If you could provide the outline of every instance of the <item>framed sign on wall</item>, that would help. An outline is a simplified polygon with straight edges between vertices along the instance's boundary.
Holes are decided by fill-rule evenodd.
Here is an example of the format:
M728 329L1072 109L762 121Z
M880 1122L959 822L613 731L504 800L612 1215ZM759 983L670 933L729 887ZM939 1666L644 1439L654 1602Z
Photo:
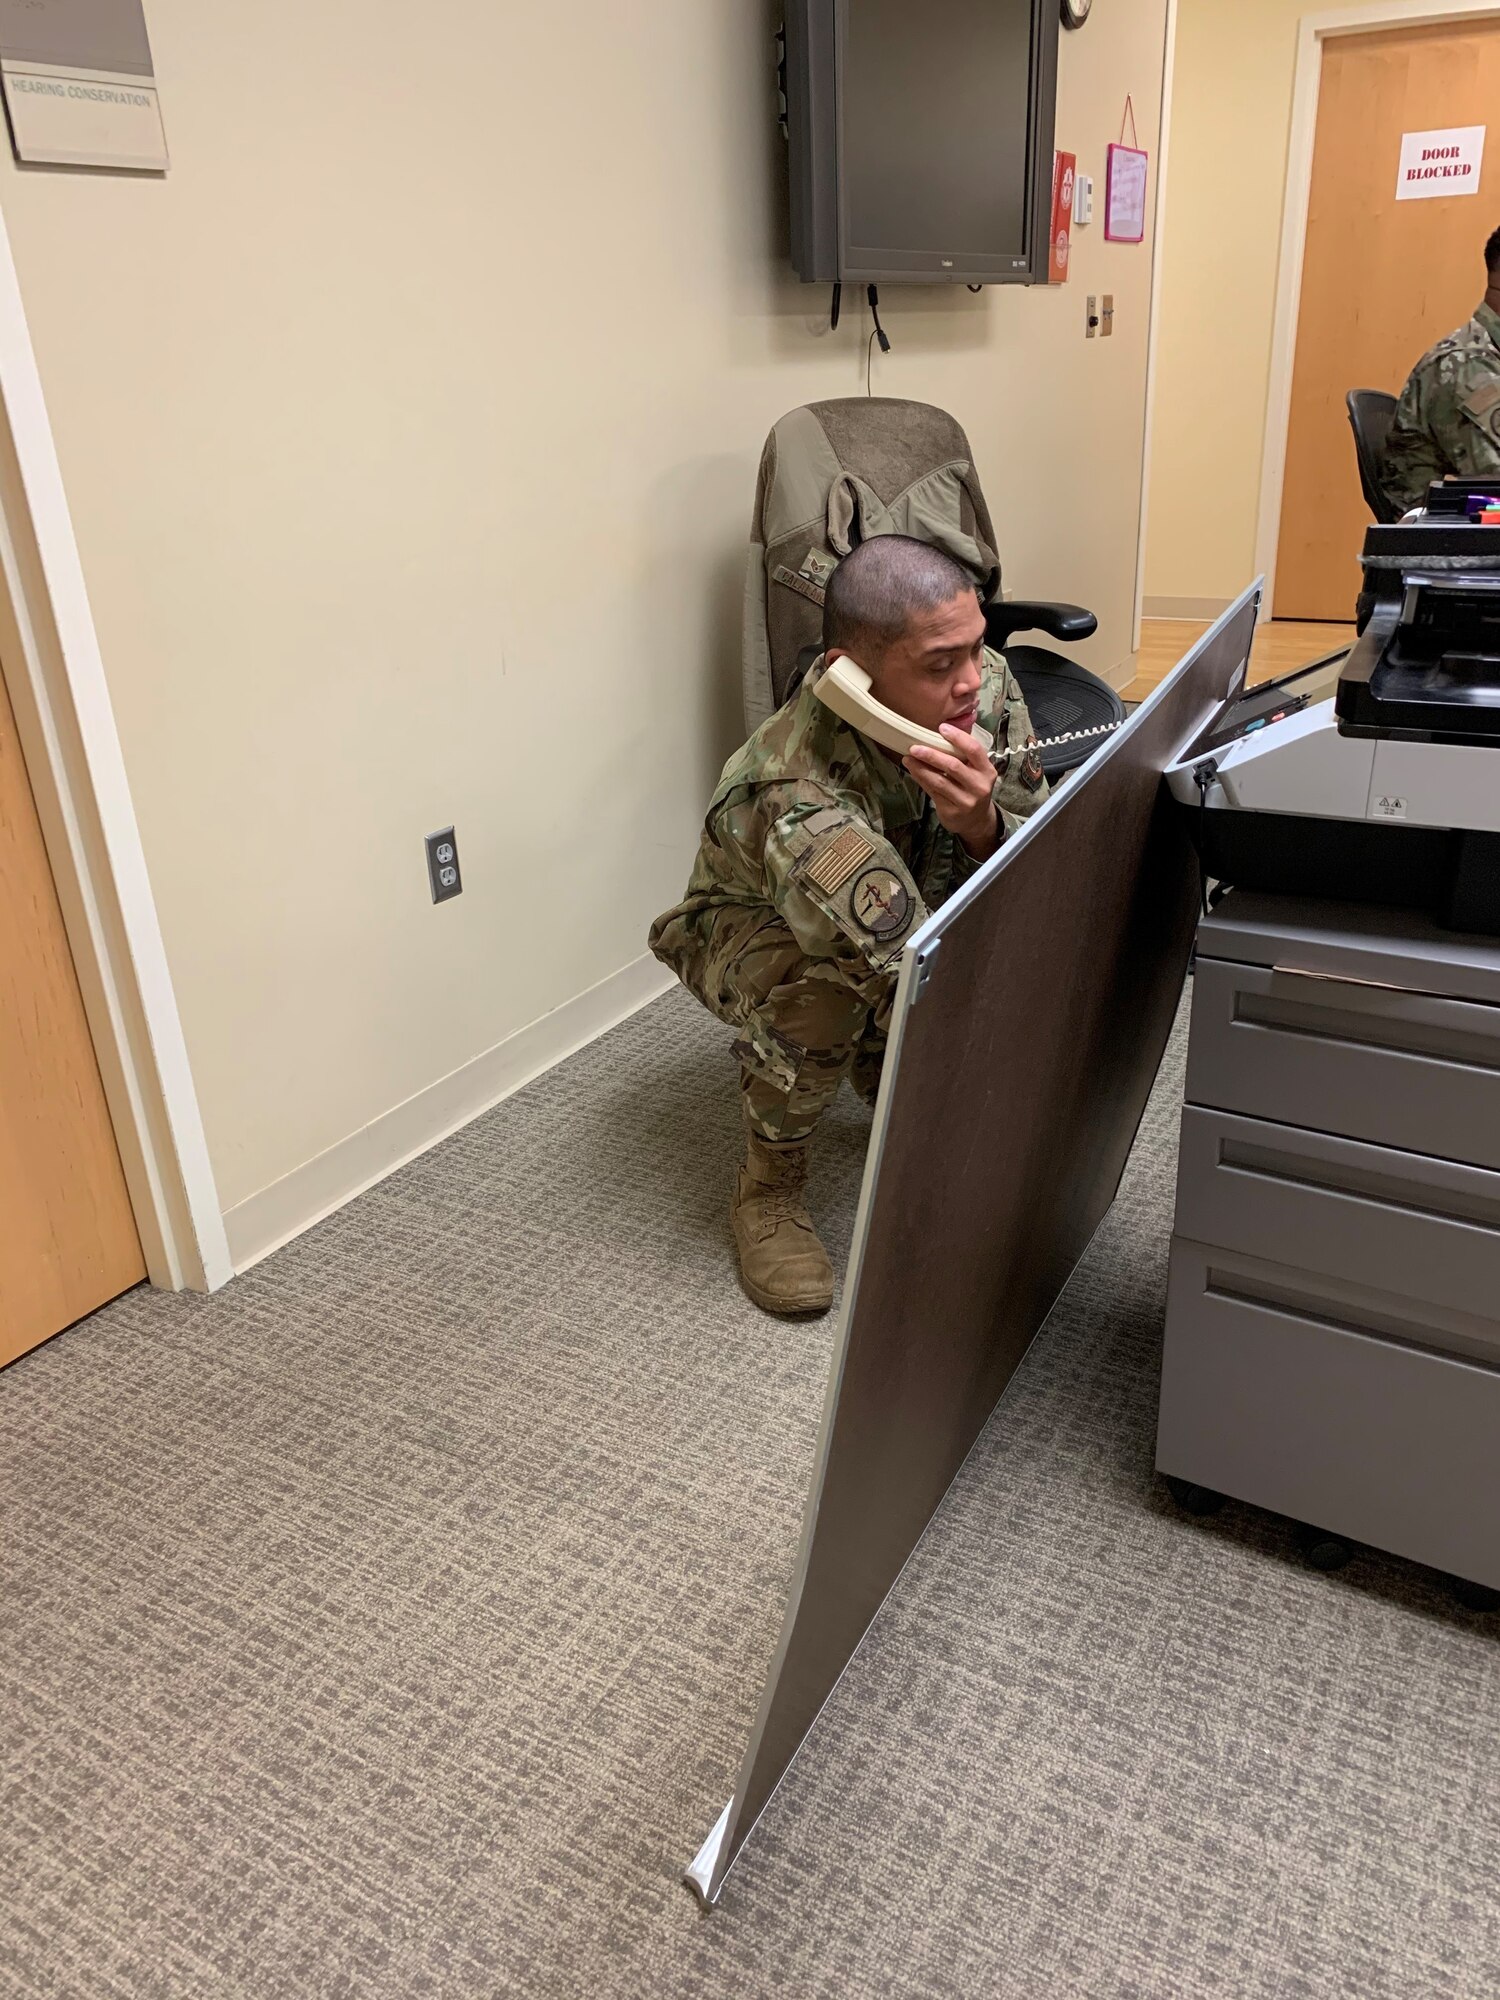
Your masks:
M15 157L22 162L162 172L169 162L142 0L0 0L0 77Z
M1148 157L1145 152L1119 144L1111 144L1107 150L1106 208L1105 235L1107 241L1137 243L1144 240Z
M1149 157L1145 149L1139 149L1131 98L1127 96L1119 142L1107 148L1105 239L1113 242L1140 243L1145 239L1146 195ZM1130 145L1124 143L1127 122L1130 130Z

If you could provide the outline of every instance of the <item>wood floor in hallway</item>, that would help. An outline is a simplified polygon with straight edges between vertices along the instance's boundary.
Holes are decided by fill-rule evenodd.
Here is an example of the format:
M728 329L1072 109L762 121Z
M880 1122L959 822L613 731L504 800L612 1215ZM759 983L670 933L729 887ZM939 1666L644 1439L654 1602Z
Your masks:
M1355 636L1354 624L1312 623L1273 620L1258 627L1249 676L1252 683L1273 679L1351 643ZM1148 619L1143 621L1141 646L1135 657L1136 677L1120 691L1125 700L1140 700L1166 676L1191 644L1209 627L1206 621Z

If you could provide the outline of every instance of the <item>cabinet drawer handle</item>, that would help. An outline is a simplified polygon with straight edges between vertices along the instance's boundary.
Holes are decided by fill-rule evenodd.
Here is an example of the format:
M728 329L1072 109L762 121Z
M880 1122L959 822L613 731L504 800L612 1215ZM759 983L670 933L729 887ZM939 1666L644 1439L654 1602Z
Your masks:
M1469 1189L1452 1189L1397 1174L1367 1159L1326 1160L1315 1153L1283 1150L1226 1135L1219 1137L1217 1166L1221 1172L1246 1176L1269 1183L1357 1200L1397 1213L1500 1235L1500 1174L1486 1177L1492 1185L1485 1187L1477 1170Z

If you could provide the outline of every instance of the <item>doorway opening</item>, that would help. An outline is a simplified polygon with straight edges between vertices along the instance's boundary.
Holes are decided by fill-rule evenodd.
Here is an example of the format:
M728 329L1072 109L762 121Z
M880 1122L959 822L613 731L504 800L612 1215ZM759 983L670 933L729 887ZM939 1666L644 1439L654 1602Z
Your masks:
M1280 619L1328 619L1343 614L1359 586L1358 554L1371 514L1361 487L1347 402L1350 391L1377 391L1398 397L1410 370L1430 347L1469 319L1485 289L1483 247L1500 216L1500 128L1490 147L1482 139L1500 96L1500 16L1408 25L1329 38L1322 50L1300 265L1274 566L1273 617ZM1412 155L1456 158L1468 170L1449 178L1409 179L1402 163Z
M7 926L0 956L0 1200L8 1245L27 1227L35 1257L0 1272L0 1354L9 1359L145 1275L162 1288L214 1290L232 1275L223 1220L94 623L10 243L0 218L0 671L3 675L0 922ZM57 1242L51 1235L58 1214L83 1230Z
M1493 102L1500 0L1371 0L1316 14L1298 0L1259 0L1256 8L1226 9L1216 0L1177 0L1163 180L1161 300L1151 390L1149 503L1144 540L1142 671L1156 652L1179 650L1258 573L1267 578L1263 611L1278 660L1316 659L1352 638L1363 533L1376 515L1364 496L1346 394L1366 388L1394 395L1424 350L1468 319L1483 288L1483 241L1500 218L1500 128L1489 135L1478 196L1395 201L1401 141L1407 131L1487 121L1474 96ZM1422 258L1380 228L1382 215L1417 233ZM1333 128L1342 115L1355 157Z
M147 1270L100 1071L5 678L0 661L0 1213L0 1367L146 1278Z

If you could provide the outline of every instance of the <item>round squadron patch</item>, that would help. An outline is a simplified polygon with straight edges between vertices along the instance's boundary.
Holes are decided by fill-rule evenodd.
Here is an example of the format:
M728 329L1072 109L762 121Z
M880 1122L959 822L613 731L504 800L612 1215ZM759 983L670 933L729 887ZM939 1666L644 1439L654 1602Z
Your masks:
M907 926L911 915L912 901L909 891L898 876L886 868L876 867L866 871L855 884L851 893L850 909L855 921L871 936L883 940L896 936Z
M1491 379L1481 384L1461 406L1464 414L1493 439L1500 441L1500 384Z
M1034 792L1038 790L1043 782L1044 771L1039 751L1034 742L1028 746L1021 766L1020 775L1021 781L1028 791Z

